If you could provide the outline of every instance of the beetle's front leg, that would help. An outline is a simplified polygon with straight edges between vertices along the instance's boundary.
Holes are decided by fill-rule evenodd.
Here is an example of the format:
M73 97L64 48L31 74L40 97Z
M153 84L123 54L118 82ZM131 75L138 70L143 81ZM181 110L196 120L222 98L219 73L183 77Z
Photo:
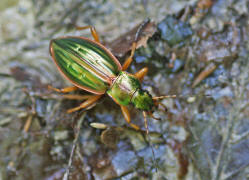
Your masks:
M144 68L143 68L134 74L139 80L140 81L142 81L144 77L148 72L148 68L146 67Z
M127 107L120 105L122 112L123 115L126 121L130 126L136 130L140 130L139 126L135 125L136 124L131 123L131 120L129 111Z
M76 25L76 29L79 30L90 29L92 35L95 41L100 42L98 34L96 30L93 26L87 25L89 26L81 26L83 27L79 26Z

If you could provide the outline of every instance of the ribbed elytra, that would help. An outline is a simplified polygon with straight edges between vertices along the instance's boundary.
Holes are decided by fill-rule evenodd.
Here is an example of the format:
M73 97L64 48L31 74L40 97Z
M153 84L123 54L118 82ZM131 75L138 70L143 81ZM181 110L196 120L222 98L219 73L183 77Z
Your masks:
M63 75L79 88L95 93L100 94L104 94L109 87L113 78L115 78L119 73L121 69L121 65L111 53L105 48L103 48L98 44L88 39L79 37L65 37L52 40L50 46L50 51L56 64Z

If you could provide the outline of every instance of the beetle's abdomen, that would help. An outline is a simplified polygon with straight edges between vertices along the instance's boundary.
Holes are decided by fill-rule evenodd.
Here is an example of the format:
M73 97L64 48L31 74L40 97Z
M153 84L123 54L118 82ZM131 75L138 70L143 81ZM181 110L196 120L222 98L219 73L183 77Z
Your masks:
M121 69L121 65L116 59L105 47L98 43L92 41L88 39L76 37L66 37L52 40L50 46L50 51L56 64L63 75L75 85L80 88L96 94L104 94L109 87L112 81L119 73Z
M107 92L107 93L117 104L126 106L127 105L130 103L133 95L136 91L136 90L141 88L139 80L133 75L126 73L128 72L121 71L117 78L114 82L110 89Z

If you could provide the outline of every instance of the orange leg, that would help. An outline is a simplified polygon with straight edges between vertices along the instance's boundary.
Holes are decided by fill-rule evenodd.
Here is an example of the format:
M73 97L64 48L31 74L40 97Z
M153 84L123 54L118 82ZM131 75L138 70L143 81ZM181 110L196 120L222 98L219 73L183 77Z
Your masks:
M79 27L81 26L76 26L76 29L79 30L90 29L92 35L95 41L100 42L98 34L96 30L93 26L87 25L89 26L85 26Z
M65 94L61 96L64 96L62 97L66 99L77 100L85 100L90 98L94 95L85 95L69 94ZM78 87L74 86L72 86L60 89L55 88L49 85L48 88L51 90L61 93L66 93L74 91L78 89Z
M146 67L144 68L143 68L134 74L140 81L142 81L144 77L147 73L148 72L148 68Z
M58 89L53 87L49 85L48 84L48 89L58 92L62 93L66 93L74 91L78 89L76 86L72 86L61 89Z
M65 99L76 100L85 100L90 98L94 95L85 95L71 94L65 94L61 96Z
M74 108L69 109L67 112L67 113L71 113L87 107L88 107L97 101L102 95L92 95L88 97L86 101L85 101L81 104L78 106Z
M136 48L136 44L137 46L136 42L133 42L132 47L131 53L129 57L126 59L122 67L122 70L125 71L130 65L133 60L134 53Z
M128 108L124 106L120 105L122 112L123 115L126 121L130 126L136 130L140 130L140 128L136 125L132 123L131 124L130 114Z

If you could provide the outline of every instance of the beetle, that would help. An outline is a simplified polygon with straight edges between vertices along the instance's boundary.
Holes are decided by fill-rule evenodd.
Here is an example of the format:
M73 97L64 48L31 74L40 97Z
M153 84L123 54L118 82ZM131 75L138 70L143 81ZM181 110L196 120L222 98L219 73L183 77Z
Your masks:
M90 29L92 35L94 40L85 37L69 36L61 37L51 40L49 49L53 60L62 75L74 85L72 86L61 89L54 88L50 86L49 88L57 92L66 93L80 89L90 92L93 95L84 95L80 96L74 95L67 95L71 99L84 99L84 102L78 106L70 109L66 112L71 113L92 106L105 94L109 95L121 108L124 118L129 125L136 130L140 129L138 126L131 122L130 114L127 107L130 103L137 109L142 111L144 117L146 130L148 131L147 121L146 117L149 116L156 119L151 112L160 104L159 99L175 96L168 96L152 97L149 92L141 88L141 82L148 71L147 67L143 68L134 74L126 72L133 59L134 53L137 45L137 41L140 31L146 22L138 28L134 42L132 44L131 53L122 66L115 56L103 45L100 42L99 37L94 27L92 26L77 27L77 30Z

